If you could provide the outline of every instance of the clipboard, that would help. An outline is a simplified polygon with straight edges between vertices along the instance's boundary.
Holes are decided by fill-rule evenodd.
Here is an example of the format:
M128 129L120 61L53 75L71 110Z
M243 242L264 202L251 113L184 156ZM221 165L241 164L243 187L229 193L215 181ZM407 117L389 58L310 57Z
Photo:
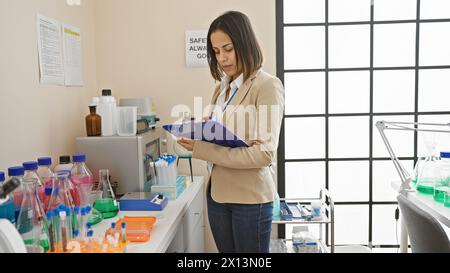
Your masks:
M226 147L234 148L245 147L250 147L247 143L233 133L220 123L216 121L208 120L210 121L198 122L189 122L178 124L174 124L164 125L163 128L174 136L178 137L204 141L207 142Z

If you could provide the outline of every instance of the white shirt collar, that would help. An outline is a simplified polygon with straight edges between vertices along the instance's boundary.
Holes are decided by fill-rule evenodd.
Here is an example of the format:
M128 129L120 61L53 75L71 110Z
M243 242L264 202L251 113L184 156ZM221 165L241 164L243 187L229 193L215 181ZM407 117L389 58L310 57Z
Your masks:
M229 83L230 81L230 77L227 75L224 76L221 81L221 87L220 85L221 91L222 92L218 95L220 96L224 95L230 85L230 90L232 90L239 89L242 85L244 80L244 76L242 72L241 75L234 80L233 82Z

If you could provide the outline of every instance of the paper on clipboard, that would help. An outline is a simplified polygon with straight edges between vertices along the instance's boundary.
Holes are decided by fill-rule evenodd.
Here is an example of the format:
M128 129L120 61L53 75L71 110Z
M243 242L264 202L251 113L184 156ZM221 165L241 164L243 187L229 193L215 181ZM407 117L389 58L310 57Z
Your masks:
M226 147L234 148L243 147L250 147L243 140L234 134L220 123L216 121L205 121L203 122L189 122L178 124L174 124L164 125L163 128L174 136L183 138L187 138L196 140L200 140Z

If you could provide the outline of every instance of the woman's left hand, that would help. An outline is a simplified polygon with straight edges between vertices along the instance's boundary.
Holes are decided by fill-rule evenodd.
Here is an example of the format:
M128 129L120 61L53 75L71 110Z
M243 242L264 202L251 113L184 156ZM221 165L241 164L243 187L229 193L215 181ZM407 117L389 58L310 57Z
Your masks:
M184 138L179 140L176 142L187 150L189 151L193 151L194 146L195 142L194 140L188 139L184 139Z

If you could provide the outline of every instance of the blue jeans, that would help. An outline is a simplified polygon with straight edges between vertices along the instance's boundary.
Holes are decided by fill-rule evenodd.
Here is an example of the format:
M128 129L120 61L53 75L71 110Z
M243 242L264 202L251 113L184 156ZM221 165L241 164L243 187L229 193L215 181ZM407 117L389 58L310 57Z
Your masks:
M211 197L210 193L207 193L208 216L212 232L216 245L220 253L268 253L269 249L271 233L273 202L262 204L224 204L215 202Z

